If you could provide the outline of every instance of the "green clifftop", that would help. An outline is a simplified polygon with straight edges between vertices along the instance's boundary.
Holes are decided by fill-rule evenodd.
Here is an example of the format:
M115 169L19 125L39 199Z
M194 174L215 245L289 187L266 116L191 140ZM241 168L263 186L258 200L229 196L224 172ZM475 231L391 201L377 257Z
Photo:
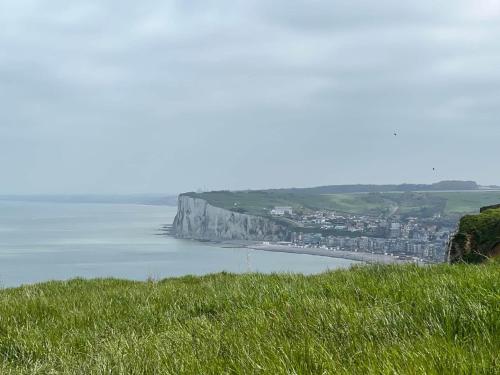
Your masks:
M448 216L458 217L466 214L478 212L480 207L490 205L500 201L500 191L455 191L451 192L435 191L422 191L364 192L323 193L314 188L312 189L278 190L244 191L219 191L199 193L187 193L180 195L204 200L213 206L223 208L235 212L258 216L269 217L272 209L277 206L290 206L297 212L307 213L311 211L324 210L329 210L343 213L373 215L386 215L392 212L395 206L399 208L398 213L404 216L431 217L438 214Z
M450 243L449 258L451 263L463 262L470 263L480 263L490 258L500 255L500 208L491 207L484 207L479 215L470 215L466 216L461 219L458 232Z
M307 277L298 275L223 274L145 282L105 280L54 282L0 291L0 374L9 374L342 374L498 374L498 355L500 351L498 315L500 267L496 262L483 266L463 265L362 267Z

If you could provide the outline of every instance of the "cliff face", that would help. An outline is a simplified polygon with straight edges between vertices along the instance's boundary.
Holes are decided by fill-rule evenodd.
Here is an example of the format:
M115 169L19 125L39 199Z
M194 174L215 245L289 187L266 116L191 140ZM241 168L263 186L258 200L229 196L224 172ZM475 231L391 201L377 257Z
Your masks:
M461 219L458 232L450 242L448 257L451 263L463 262L470 263L480 263L490 258L496 257L500 255L500 209L494 206L483 208L479 215L470 215L466 216Z
M210 240L214 241L229 240L272 241L280 241L287 240L290 236L289 230L284 226L280 225L269 219L235 212L213 206L203 199L195 198L182 194L179 198L177 215L174 221L173 229L177 237L200 240Z

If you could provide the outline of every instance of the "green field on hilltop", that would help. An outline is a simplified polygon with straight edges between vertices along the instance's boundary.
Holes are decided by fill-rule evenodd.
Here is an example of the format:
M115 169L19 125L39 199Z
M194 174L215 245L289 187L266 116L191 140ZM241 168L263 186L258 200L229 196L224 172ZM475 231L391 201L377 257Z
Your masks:
M394 205L393 201L385 196L387 194L363 193L316 194L279 192L273 191L260 191L234 192L223 191L219 192L212 192L189 195L206 200L214 206L251 214L256 215L268 216L273 208L277 206L291 206L297 211L306 213L311 211L322 210L330 210L348 213L377 215L385 213L389 213Z
M477 212L482 206L500 203L500 191L442 192L404 192L315 194L298 191L292 192L275 190L277 191L250 191L232 192L226 191L202 193L198 194L190 193L188 195L207 200L212 205L240 212L263 216L269 216L272 209L276 206L291 206L297 211L306 213L310 211L323 210L329 210L344 213L375 215L387 215L391 213L396 213L408 216L429 217L436 214L449 215L458 215Z
M482 192L459 192L437 193L432 193L437 196L446 199L445 213L452 214L450 213L460 214L477 212L478 208L496 204L500 204L500 191L484 191Z
M500 367L500 264L492 262L481 266L456 265L416 266L366 266L312 276L247 274L243 275L222 274L144 282L105 280L54 282L0 291L0 374L320 374L497 374Z

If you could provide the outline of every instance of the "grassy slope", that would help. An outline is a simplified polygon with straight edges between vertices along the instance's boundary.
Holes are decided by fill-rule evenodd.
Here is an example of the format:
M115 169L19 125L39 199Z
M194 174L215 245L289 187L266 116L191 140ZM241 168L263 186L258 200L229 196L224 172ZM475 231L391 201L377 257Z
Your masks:
M111 280L55 282L9 290L0 291L0 374L182 374L260 373L411 374L495 374L500 366L500 264L491 263L483 266L443 265L422 268L411 266L372 266L308 277L287 275L236 275L221 274L200 278L190 277L145 283Z
M234 210L236 202L238 208L255 215L267 215L274 206L291 206L297 209L315 210L320 209L325 209L358 214L387 214L396 206L400 207L400 213L410 215L431 216L435 213L454 214L461 214L477 212L481 206L500 203L500 192L459 192L393 193L369 194L364 193L320 194L314 194L295 192L295 193L276 191L252 191L248 192L214 192L190 195L199 197L208 201L213 205Z
M269 215L270 210L276 206L290 206L297 210L333 210L341 212L356 213L364 213L377 214L389 212L394 203L389 199L382 196L375 196L372 194L358 193L324 194L308 194L280 192L253 191L249 192L212 192L192 195L206 200L212 205L228 209L233 209L237 207L248 213L256 215Z
M472 215L466 216L460 221L459 232L463 232L467 233L476 232L478 235L480 241L479 245L483 244L491 247L500 241L500 209L489 209L478 215Z
M470 193L463 192L441 193L434 193L438 196L446 198L447 202L445 210L445 213L455 213L460 214L477 212L478 208L500 203L500 192L496 191L490 192L468 192Z
M458 243L463 250L467 241L467 237L471 238L474 247L471 253L462 254L461 260L468 262L475 263L483 261L486 256L491 258L494 246L500 243L500 209L489 209L478 215L469 215L462 218L459 225L459 229L454 241Z

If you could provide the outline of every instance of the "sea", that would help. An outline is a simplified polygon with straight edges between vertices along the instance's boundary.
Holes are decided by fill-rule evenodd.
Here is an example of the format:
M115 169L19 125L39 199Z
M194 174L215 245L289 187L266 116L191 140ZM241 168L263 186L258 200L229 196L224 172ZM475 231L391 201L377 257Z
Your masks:
M134 280L160 279L190 275L204 275L221 272L240 273L252 272L269 273L299 273L308 275L351 266L354 262L349 260L307 255L270 252L237 248L223 248L212 244L173 238L164 234L162 228L173 222L176 212L176 207L133 204L22 202L11 201L0 201L0 288L16 287L27 284L77 278L116 278Z

